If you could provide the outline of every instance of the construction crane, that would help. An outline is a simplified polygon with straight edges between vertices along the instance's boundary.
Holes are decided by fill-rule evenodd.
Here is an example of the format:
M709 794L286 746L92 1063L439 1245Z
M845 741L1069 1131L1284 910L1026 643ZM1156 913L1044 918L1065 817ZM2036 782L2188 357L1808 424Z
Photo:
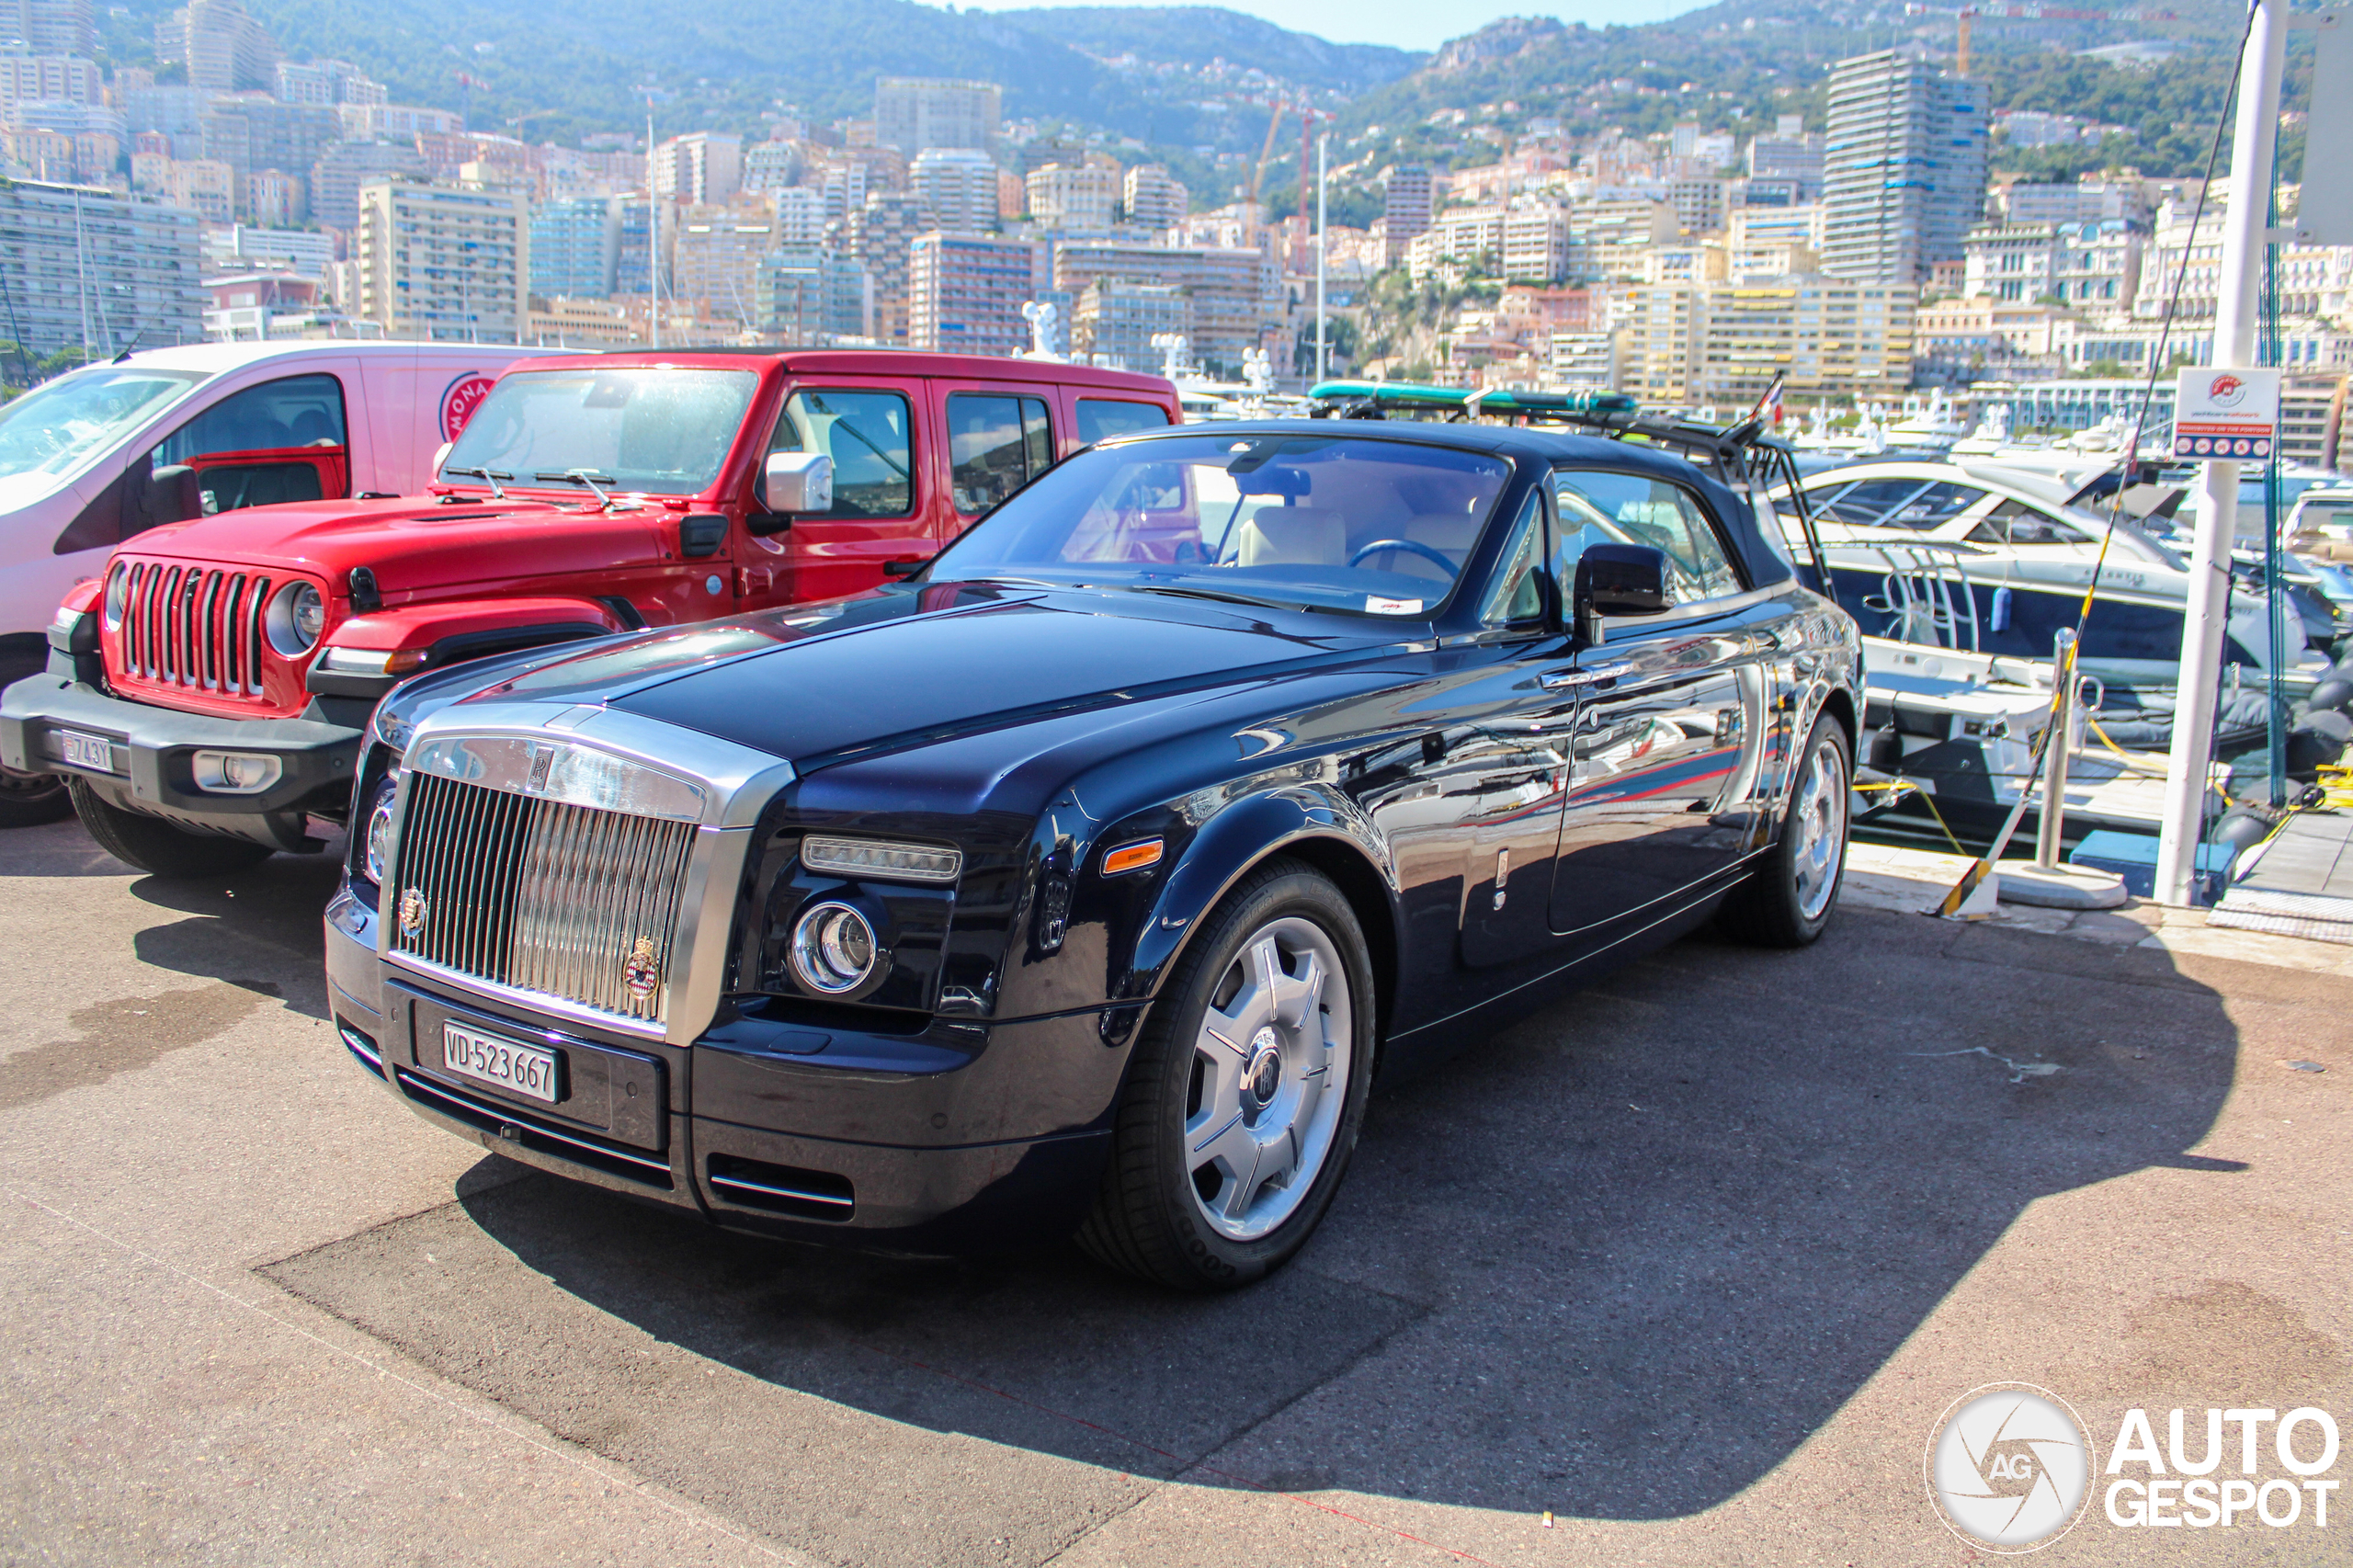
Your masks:
M1280 97L1274 100L1268 126L1254 171L1248 192L1248 203L1255 207L1259 202L1262 181L1267 161L1288 106Z
M1905 5L1906 15L1952 15L1958 18L1955 75L1965 78L1969 75L1972 62L1972 21L1980 17L2010 20L2094 21L2131 22L2171 21L2178 19L2175 11L2154 9L2087 10L2039 6L1971 6L1956 9L1914 3Z

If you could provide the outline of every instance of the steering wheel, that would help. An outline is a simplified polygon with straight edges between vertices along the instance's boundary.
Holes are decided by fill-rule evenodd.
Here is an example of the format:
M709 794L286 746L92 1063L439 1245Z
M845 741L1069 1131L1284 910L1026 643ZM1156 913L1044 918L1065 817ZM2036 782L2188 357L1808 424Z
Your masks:
M1373 541L1360 548L1350 556L1347 563L1350 568L1359 564L1370 556L1385 551L1403 551L1420 556L1439 567L1446 574L1449 583L1459 573L1459 569L1453 562L1435 548L1411 540L1392 539Z

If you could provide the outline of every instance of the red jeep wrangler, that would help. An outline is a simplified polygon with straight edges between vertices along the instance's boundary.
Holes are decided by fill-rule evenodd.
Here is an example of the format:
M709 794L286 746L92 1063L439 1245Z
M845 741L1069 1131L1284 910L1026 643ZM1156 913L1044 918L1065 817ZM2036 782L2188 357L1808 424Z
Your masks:
M375 700L407 675L491 653L860 591L926 559L1051 462L1105 436L1177 420L1176 391L1165 380L1049 362L897 352L694 350L521 359L506 371L438 462L426 497L269 506L149 530L114 552L102 577L74 590L49 631L50 666L0 695L0 763L66 776L77 812L99 845L128 863L164 876L218 873L278 850L315 850L310 819L343 820L354 766Z

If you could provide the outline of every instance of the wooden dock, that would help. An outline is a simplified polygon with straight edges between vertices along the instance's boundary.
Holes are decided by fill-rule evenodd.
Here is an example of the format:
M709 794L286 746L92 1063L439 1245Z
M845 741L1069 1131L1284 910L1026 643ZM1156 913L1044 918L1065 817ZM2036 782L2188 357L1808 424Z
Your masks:
M2209 925L2353 945L2353 810L2331 809L2298 812L2263 846L2260 855L2209 915Z

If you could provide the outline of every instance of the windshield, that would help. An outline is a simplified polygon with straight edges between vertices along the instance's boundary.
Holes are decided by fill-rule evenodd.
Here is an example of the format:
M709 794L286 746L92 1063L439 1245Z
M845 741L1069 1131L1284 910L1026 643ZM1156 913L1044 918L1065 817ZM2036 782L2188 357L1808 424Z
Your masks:
M443 483L483 483L476 470L486 470L500 484L585 486L574 470L602 489L669 495L695 495L710 486L736 436L757 381L752 371L659 368L551 369L501 377L473 415L438 471Z
M63 477L177 401L209 376L201 372L109 365L83 369L42 384L0 408L0 483L37 475Z
M1449 597L1510 474L1507 461L1445 448L1339 435L1203 435L1098 448L1072 459L1018 493L937 559L927 575L938 580L1012 577L1117 586L1365 614L1427 616Z

